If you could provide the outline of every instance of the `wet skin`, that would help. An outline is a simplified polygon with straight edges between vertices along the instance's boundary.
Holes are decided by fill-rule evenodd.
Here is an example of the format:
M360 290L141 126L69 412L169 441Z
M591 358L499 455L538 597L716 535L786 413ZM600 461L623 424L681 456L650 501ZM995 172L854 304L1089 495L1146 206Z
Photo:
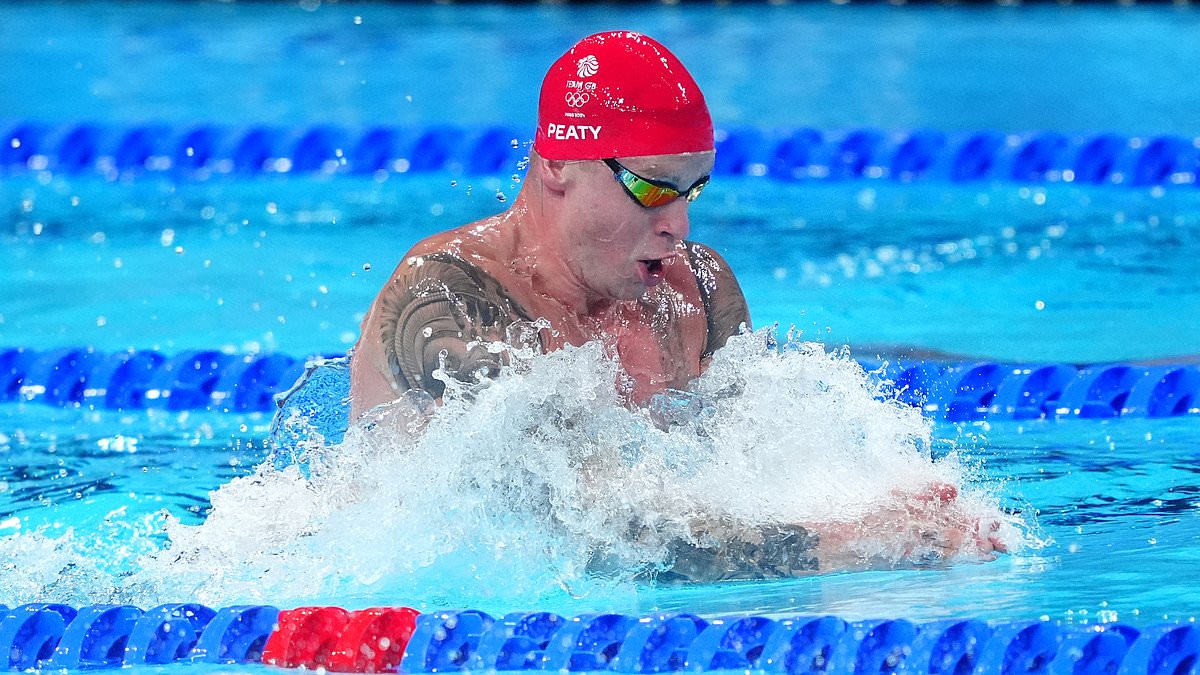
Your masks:
M479 342L507 341L509 328L539 319L550 325L535 332L540 349L549 351L597 340L609 347L629 377L621 392L634 405L667 387L682 387L701 373L709 356L750 320L745 300L730 268L712 249L684 239L689 233L688 202L682 198L656 208L645 208L631 199L606 165L599 161L559 162L534 158L523 189L509 211L426 239L412 248L387 282L364 321L352 366L354 416L411 388L421 388L439 398L444 387L431 373L444 363L449 374L466 381L496 373L500 359ZM686 187L710 172L713 154L709 152L624 159L622 163L641 174Z

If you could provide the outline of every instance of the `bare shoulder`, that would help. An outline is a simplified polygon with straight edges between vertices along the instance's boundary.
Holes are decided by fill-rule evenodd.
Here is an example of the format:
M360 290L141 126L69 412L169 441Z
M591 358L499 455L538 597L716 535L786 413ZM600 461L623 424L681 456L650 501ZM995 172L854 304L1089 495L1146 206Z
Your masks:
M460 247L449 244L455 240L453 231L425 241L413 248L397 268L376 299L371 319L365 326L361 340L374 342L368 351L381 355L387 364L381 364L393 390L422 389L439 398L446 386L433 375L438 370L464 381L495 375L500 365L499 356L488 350L488 343L507 339L507 328L516 322L529 320L527 313L500 282L472 260Z
M728 338L739 333L743 325L748 329L751 325L748 307L743 293L731 267L717 252L703 244L689 241L685 243L688 254L689 265L695 275L708 319L709 337L705 353L706 358L724 345Z

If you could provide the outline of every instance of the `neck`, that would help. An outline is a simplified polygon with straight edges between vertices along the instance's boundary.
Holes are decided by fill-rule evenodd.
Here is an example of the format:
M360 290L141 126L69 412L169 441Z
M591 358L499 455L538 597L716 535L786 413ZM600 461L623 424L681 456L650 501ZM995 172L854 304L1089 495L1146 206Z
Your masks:
M582 285L570 267L565 244L562 240L556 220L560 216L553 198L542 194L528 181L512 205L515 216L510 222L512 229L513 259L527 265L531 287L538 295L559 305L566 315L575 317L580 324L601 319L618 303L610 299L597 296Z

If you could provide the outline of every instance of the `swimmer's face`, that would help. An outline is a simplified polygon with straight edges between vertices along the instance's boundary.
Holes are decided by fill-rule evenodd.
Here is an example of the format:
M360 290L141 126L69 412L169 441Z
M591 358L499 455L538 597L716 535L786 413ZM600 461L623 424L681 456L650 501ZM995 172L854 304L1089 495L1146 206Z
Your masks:
M684 195L659 206L645 207L632 196L609 165L602 161L572 162L573 186L568 200L564 235L568 266L593 297L615 300L639 299L650 288L663 282L669 265L682 264L675 258L682 253L680 243L689 233L689 202ZM623 158L616 158L620 166L639 177L672 186L683 194L711 174L715 152L708 152ZM635 180L626 174L621 176L627 180Z

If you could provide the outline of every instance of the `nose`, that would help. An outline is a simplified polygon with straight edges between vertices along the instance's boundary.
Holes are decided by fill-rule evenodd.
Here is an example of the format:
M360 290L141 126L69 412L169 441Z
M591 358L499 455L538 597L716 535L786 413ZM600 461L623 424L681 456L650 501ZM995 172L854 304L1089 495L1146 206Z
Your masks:
M677 241L685 239L690 231L690 226L688 212L688 202L684 199L680 198L656 210L655 233L661 235L668 235Z

